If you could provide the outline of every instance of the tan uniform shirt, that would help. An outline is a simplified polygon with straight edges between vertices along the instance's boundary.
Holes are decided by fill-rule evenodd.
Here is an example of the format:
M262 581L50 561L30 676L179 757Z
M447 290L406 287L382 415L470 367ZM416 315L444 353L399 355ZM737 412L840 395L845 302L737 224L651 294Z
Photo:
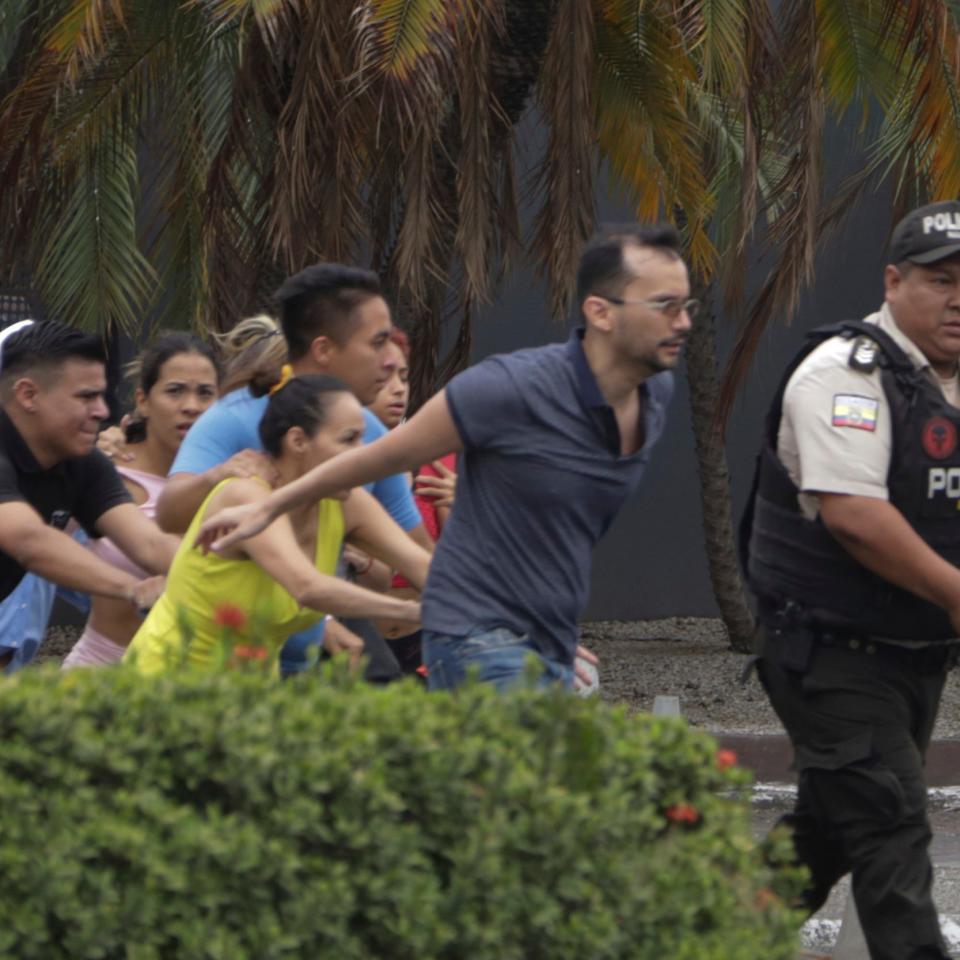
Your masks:
M892 443L891 419L879 368L867 373L848 366L853 340L835 336L817 347L792 374L785 391L777 449L780 460L801 492L798 503L809 520L817 515L817 501L812 492L837 493L889 499L887 485ZM866 323L876 323L943 392L949 403L960 408L960 384L956 375L944 382L936 375L920 349L899 330L886 304L877 312L865 318Z

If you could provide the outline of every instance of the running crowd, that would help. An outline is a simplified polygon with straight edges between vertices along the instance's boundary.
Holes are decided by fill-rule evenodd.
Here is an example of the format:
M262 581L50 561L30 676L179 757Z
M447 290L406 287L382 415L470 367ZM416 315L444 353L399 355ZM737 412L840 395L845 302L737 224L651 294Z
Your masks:
M277 316L247 317L211 344L181 332L160 337L130 366L135 406L120 428L101 429L107 417L105 359L99 339L55 322L20 322L0 333L0 661L11 672L29 662L40 646L56 594L90 611L85 629L63 664L64 670L126 662L146 676L186 664L205 669L224 668L224 630L242 631L288 675L305 671L320 657L346 651L375 683L417 674L433 689L453 689L472 671L502 690L525 676L529 657L540 661L542 684L590 685L597 657L578 645L578 618L586 602L592 549L641 478L664 421L673 375L694 309L677 233L669 227L633 227L606 231L585 249L577 277L581 323L567 342L489 359L461 373L407 421L410 344L393 322L377 275L357 267L320 262L287 279L273 297Z
M455 689L471 672L501 690L526 677L530 658L540 663L540 683L569 687L589 678L595 656L578 646L578 621L586 602L593 548L638 484L663 428L676 366L696 311L677 233L670 227L638 226L609 230L586 246L575 278L578 325L567 342L489 358L462 372L406 420L409 350L373 273L340 264L317 264L288 279L275 294L278 316L245 319L213 346L178 333L147 348L136 367L136 408L122 433L101 431L106 383L101 342L57 323L24 323L0 333L0 664L15 670L36 654L56 590L93 597L87 627L63 667L128 662L149 676L183 662L221 670L222 631L246 621L286 675L306 670L321 650L361 657L372 682L418 672L432 689ZM932 896L924 761L946 676L960 647L960 202L945 202L913 210L895 228L883 273L884 303L866 318L817 328L784 376L769 413L741 539L742 563L758 604L758 675L795 748L799 785L796 808L785 820L811 877L804 904L812 913L848 871L872 960L947 960Z

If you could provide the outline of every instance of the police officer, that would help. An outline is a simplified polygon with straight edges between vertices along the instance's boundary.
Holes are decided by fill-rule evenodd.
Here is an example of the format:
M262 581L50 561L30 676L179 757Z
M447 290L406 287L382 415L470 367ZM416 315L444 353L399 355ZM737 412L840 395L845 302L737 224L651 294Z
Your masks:
M815 912L840 876L852 871L852 891L873 960L947 959L931 894L930 837L923 766L947 670L953 664L960 627L960 387L960 203L948 201L913 210L895 229L884 274L885 303L865 320L816 329L785 375L768 416L755 485L744 521L742 548L749 582L758 599L761 645L758 669L765 688L794 745L800 787L795 810L784 819L793 830L797 852L812 874L805 905Z

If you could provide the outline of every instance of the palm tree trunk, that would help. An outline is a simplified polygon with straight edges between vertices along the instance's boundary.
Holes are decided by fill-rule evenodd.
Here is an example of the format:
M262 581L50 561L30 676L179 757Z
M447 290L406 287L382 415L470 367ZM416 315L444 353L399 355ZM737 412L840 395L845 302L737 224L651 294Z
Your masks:
M711 305L708 300L704 317L696 319L686 347L686 364L699 477L705 544L712 588L733 649L742 652L750 652L755 623L744 593L733 532L729 475L722 431L717 423L718 391L716 352L715 319Z

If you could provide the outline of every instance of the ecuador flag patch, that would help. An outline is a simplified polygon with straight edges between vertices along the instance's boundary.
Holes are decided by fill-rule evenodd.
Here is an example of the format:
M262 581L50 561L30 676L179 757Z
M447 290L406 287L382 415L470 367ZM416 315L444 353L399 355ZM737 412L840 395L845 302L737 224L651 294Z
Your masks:
M832 419L832 427L846 427L874 432L876 428L879 400L858 395L838 394L833 396Z

